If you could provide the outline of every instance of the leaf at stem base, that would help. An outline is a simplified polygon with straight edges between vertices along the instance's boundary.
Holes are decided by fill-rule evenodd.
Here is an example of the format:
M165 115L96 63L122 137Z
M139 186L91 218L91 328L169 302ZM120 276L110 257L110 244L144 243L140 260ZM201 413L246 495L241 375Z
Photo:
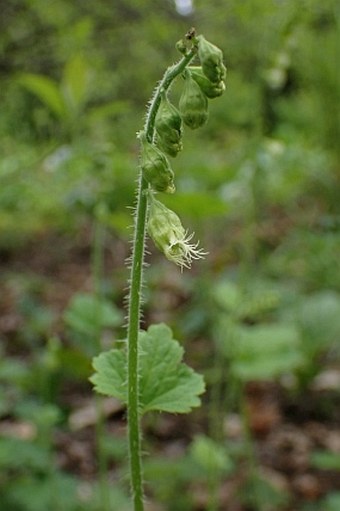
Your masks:
M176 413L189 413L192 408L200 406L200 400L198 396L203 393L205 388L203 377L182 362L184 350L177 341L173 339L171 329L164 324L150 326L147 331L141 331L139 335L139 376L140 410L141 414L154 410ZM97 392L117 398L127 404L127 360L126 349L113 349L94 358L93 366L96 371L90 379Z

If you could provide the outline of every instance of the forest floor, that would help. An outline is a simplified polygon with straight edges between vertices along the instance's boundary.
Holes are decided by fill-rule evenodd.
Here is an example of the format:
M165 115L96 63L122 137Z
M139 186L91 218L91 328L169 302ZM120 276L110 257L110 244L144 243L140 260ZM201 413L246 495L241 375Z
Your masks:
M321 468L312 463L313 451L325 451L340 454L340 418L339 371L325 367L324 370L303 394L296 395L277 382L258 382L248 384L244 395L250 430L253 462L259 475L279 490L290 496L290 503L280 509L291 511L316 508L312 505L332 492L340 492L340 475L338 470ZM46 235L24 246L22 250L9 251L1 253L2 281L2 294L0 298L0 335L6 357L15 357L29 363L33 350L42 350L49 335L58 335L63 340L62 314L75 292L90 292L93 288L91 273L91 241L87 232L83 232L76 240L64 236ZM56 429L53 441L56 454L56 466L86 481L96 478L95 447L95 399L89 383L67 379L60 383L56 400L57 405L67 413L67 425ZM182 457L193 436L206 430L208 405L205 401L203 408L188 416L161 414L153 421L145 422L144 439L150 453L172 459ZM249 472L249 462L242 459L238 467L221 482L219 499L221 511L249 511L255 509L251 504L238 502L239 490L244 488ZM104 399L103 408L107 423L107 431L115 437L123 440L125 432L125 411L117 401ZM109 253L107 273L114 277L117 287L122 286L126 276L122 269L128 248L115 240L115 250ZM223 426L224 442L235 445L245 441L241 417L235 413L225 414ZM0 436L24 438L35 433L28 424L21 423L9 415L0 419ZM207 510L208 493L205 485L191 482L188 491L192 492L195 511ZM37 305L53 314L46 333L35 326L30 312ZM113 461L109 467L111 480L116 478L120 467ZM153 510L163 509L154 505ZM199 341L204 345L205 339Z

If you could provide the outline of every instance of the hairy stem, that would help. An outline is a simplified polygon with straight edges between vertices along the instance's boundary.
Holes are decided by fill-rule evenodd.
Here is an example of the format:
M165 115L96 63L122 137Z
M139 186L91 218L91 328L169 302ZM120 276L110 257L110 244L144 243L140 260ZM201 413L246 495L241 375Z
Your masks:
M147 194L148 184L140 174L139 181L135 229L130 280L129 306L128 317L128 332L127 336L128 344L128 435L131 483L134 507L134 511L144 511L141 451L138 374L138 334L140 325L142 274L148 199ZM197 50L194 46L178 63L168 68L156 89L149 107L144 128L146 137L149 142L154 141L155 119L161 98L161 93L169 88L173 80L181 73L194 57Z

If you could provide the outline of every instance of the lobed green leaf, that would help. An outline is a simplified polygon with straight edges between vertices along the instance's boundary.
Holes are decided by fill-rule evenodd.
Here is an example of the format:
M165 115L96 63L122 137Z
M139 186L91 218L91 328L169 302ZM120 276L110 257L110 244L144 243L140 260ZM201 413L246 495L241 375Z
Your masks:
M139 364L140 406L140 411L143 415L148 411L154 410L178 413L188 413L191 409L200 405L200 400L198 396L204 392L204 384L203 377L195 372L182 361L184 350L177 341L173 339L171 329L164 324L150 326L148 331L142 331L139 336L140 352ZM127 402L127 357L125 349L113 349L94 358L93 365L96 372L90 379L97 392L118 398L125 403Z

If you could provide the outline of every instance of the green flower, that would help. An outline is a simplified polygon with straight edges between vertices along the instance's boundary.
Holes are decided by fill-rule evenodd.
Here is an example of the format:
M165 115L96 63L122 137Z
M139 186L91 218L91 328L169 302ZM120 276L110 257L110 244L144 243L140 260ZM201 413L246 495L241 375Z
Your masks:
M190 243L195 233L190 234L184 229L178 216L173 211L169 209L151 195L150 196L150 203L148 223L147 225L148 233L159 250L163 252L167 259L173 262L177 265L181 267L181 271L185 268L190 268L193 261L204 257L207 253L202 249L198 247L199 243Z
M211 43L206 40L202 34L197 37L198 41L198 55L201 62L203 72L210 81L214 83L219 83L225 79L226 73L226 68L223 62L223 54L221 50L217 47Z
M225 90L225 84L223 80L218 83L214 83L209 80L204 73L201 66L191 66L187 68L190 72L192 77L197 83L200 87L204 94L210 99L212 99L221 96Z
M179 103L179 109L185 124L192 129L196 129L204 125L208 118L208 101L206 96L202 91L198 84L193 79L188 71L185 72L185 84Z
M157 143L161 150L162 150L174 158L182 148L182 144L181 140L182 136L182 120L178 111L169 101L165 93L163 93L161 99L160 105L155 120L155 126L158 137Z
M141 133L139 137L141 141L141 154L140 163L144 177L150 184L152 188L156 191L171 193L175 192L174 178L174 174L171 168L168 160L161 150L153 144L149 143L146 139L144 133Z

